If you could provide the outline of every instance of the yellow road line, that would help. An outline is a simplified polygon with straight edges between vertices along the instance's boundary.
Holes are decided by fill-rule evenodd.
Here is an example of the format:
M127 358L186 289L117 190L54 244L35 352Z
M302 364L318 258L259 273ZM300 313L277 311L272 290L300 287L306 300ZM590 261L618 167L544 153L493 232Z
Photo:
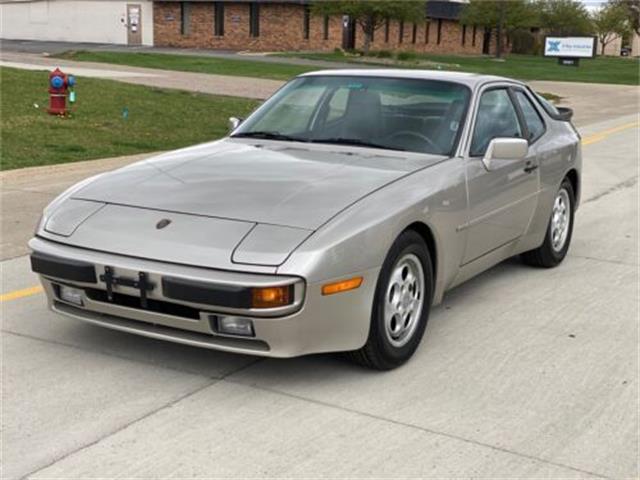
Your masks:
M585 137L582 140L582 145L584 146L592 144L601 141L605 139L609 136L615 133L632 128L633 128L638 126L638 122L633 122L625 124Z
M581 140L583 146L592 144L604 140L610 135L632 128L639 126L638 122L631 122L585 137ZM43 288L40 285L10 292L0 295L0 302L4 302L23 298L35 295L43 292Z
M10 301L35 295L43 292L42 286L38 285L27 288L10 292L0 295L0 302Z

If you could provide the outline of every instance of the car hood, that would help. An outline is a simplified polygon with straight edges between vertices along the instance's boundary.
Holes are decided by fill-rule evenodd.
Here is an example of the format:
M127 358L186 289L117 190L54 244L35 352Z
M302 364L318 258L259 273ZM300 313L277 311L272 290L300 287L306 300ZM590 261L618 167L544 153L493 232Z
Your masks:
M73 193L72 198L123 206L134 207L248 222L315 230L342 210L373 191L411 172L441 160L444 157L410 153L328 145L234 139L223 140L172 152L105 174Z

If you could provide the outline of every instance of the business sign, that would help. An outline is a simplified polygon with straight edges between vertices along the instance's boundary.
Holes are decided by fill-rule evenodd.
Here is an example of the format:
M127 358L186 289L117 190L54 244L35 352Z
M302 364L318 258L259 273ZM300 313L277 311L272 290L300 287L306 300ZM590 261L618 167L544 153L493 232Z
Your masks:
M575 58L594 58L596 50L596 37L550 37L545 37L544 50L544 57Z

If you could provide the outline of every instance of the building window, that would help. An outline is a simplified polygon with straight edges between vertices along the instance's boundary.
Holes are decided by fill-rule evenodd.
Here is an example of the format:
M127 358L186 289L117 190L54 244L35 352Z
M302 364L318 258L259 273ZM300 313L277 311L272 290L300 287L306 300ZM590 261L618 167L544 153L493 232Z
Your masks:
M427 20L425 26L425 44L428 44L429 42L430 30L430 22L431 21Z
M329 16L327 15L325 15L323 21L323 36L324 40L328 40L329 38Z
M214 3L214 36L224 36L224 3L220 1Z
M413 25L412 32L412 43L415 44L417 40L417 24L414 23Z
M305 39L309 39L310 33L310 8L307 4L302 8L304 9L303 18L303 38Z
M472 35L472 46L476 46L476 38L477 26L475 25L473 26Z
M390 23L389 19L387 18L385 22L385 28L384 39L385 43L388 43L389 41Z
M462 28L462 41L461 39L462 46L465 46L466 40L466 25L463 25Z
M443 19L438 19L437 34L437 44L439 45L441 42L442 21L442 20Z
M249 31L251 37L258 37L260 33L259 28L260 21L259 20L259 3L255 2L252 2L249 7L250 7L250 13L249 17L250 27L250 33Z
M189 35L190 31L190 12L191 8L190 2L180 2L180 10L181 20L180 29L181 35L186 36L184 35Z
M404 31L404 21L401 20L399 23L399 43L403 43Z

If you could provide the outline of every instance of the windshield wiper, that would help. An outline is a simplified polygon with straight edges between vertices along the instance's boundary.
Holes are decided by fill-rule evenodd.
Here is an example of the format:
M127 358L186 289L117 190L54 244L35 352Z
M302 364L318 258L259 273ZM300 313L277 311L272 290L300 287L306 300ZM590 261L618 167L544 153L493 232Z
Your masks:
M272 140L293 141L307 141L304 139L282 134L278 132L272 131L254 131L250 132L242 132L232 135L232 138L256 138Z
M315 143L321 143L343 145L354 146L358 146L372 148L376 148L390 150L403 151L407 150L400 147L394 147L386 145L379 144L358 139L351 138L333 137L335 138L313 139L308 142Z

